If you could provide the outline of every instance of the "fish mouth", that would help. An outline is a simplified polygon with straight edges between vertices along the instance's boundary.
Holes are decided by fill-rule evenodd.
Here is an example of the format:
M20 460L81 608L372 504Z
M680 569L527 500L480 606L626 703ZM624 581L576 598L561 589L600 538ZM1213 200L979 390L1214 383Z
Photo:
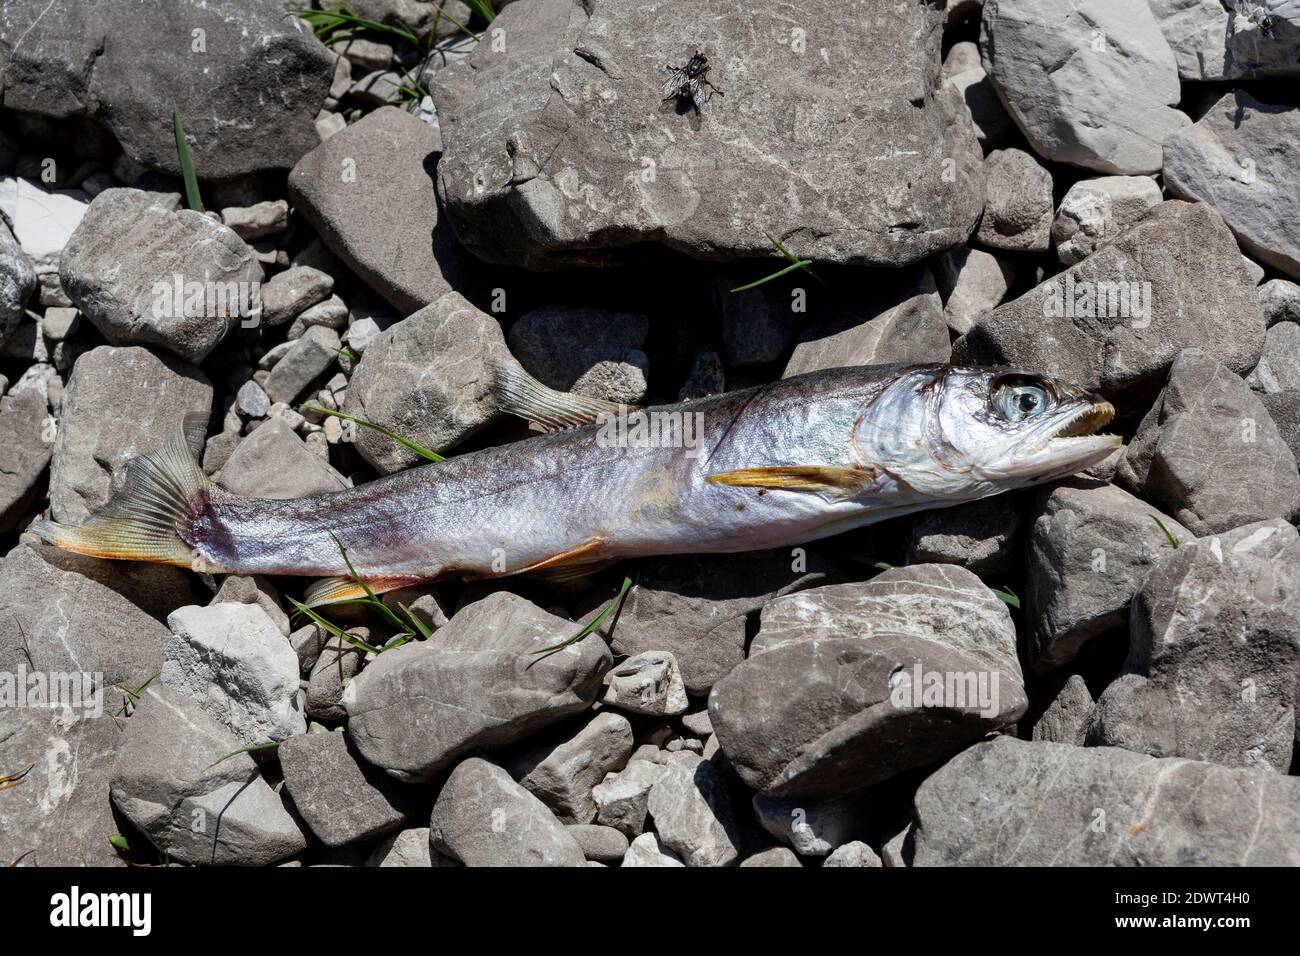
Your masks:
M1115 408L1108 402L1100 401L1081 408L1047 430L1042 440L1029 446L1022 455L1017 456L1015 471L1019 473L1036 473L1038 481L1068 475L1084 469L1104 459L1124 443L1121 436L1097 433L1115 417Z
M1054 440L1094 436L1097 431L1114 419L1115 410L1111 403L1103 401L1080 410L1073 416L1062 424L1050 438L1049 442ZM1101 435L1095 437L1114 438L1118 441L1118 436Z

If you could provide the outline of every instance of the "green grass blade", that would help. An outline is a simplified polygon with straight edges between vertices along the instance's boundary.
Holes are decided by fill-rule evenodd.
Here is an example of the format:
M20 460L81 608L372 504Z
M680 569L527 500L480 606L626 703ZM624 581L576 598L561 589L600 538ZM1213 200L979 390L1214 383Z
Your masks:
M750 290L781 277L797 269L805 268L811 264L811 260L797 260L780 270L751 283L730 289L730 292L735 293Z
M1021 601L1011 588L1006 587L1002 589L994 588L990 588L993 594L1009 606L1018 609L1021 607Z
M616 607L620 608L633 582L631 576L626 576L616 597L610 600L599 614L573 636L558 644L531 652L539 656L539 660L551 654L556 653L582 640L598 627L614 611Z
M269 742L239 749L224 755L204 768L204 772L235 756L242 754L269 749L278 748L280 742Z
M328 416L337 417L376 431L396 442L421 457L433 462L445 461L444 457L421 445L405 438L381 426L361 418L325 408L319 405L309 404L306 408Z
M371 645L330 622L322 616L301 602L290 596L286 599L292 604L296 612L304 615L323 628L330 634L364 651L379 654L381 649Z
M1149 515L1163 533L1173 549L1178 549L1180 545L1178 541L1162 521L1160 518L1153 514Z
M490 23L494 21L495 17L495 12L492 5L491 0L465 0L468 6L486 23Z
M421 638L426 640L432 637L432 630L416 615L411 610L405 603L398 602L399 607L409 620L415 632L419 634Z
M110 845L119 850L125 852L131 852L131 847L128 840L123 835L116 833L111 833L108 838Z
M183 179L187 205L189 209L200 213L204 212L197 179L187 141L184 132L181 117L177 108L173 106L172 114L176 146Z

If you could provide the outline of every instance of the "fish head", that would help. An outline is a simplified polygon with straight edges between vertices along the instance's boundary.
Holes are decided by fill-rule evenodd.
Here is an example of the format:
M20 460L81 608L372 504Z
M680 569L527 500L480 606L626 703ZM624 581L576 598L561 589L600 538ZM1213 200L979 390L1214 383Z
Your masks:
M1048 377L1009 367L924 366L905 370L871 401L854 426L853 447L863 463L878 465L903 484L934 498L970 499L1069 476L1100 462L1123 443L1120 437L1095 433L1115 416L1113 406L1095 393Z

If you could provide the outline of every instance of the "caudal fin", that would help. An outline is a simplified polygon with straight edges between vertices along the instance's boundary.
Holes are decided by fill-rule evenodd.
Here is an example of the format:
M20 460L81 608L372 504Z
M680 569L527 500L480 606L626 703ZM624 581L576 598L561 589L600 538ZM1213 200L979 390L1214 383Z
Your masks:
M186 433L206 423L196 422L196 416L187 416L178 435L160 450L133 458L126 466L123 486L83 525L71 526L44 519L29 529L48 543L67 550L102 558L157 562L193 567L197 556L188 542L195 517L207 506L209 480L191 453Z

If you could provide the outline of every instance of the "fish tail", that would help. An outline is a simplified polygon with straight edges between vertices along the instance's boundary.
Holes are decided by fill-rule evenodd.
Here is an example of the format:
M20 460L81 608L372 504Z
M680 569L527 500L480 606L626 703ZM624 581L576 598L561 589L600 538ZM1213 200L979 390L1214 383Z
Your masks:
M102 558L157 562L209 570L198 566L203 563L189 543L196 520L209 509L209 480L192 454L186 434L200 434L206 423L201 415L187 415L176 438L157 451L135 457L127 464L122 486L112 494L109 501L81 525L71 526L44 519L33 524L30 530L46 542L66 550Z

